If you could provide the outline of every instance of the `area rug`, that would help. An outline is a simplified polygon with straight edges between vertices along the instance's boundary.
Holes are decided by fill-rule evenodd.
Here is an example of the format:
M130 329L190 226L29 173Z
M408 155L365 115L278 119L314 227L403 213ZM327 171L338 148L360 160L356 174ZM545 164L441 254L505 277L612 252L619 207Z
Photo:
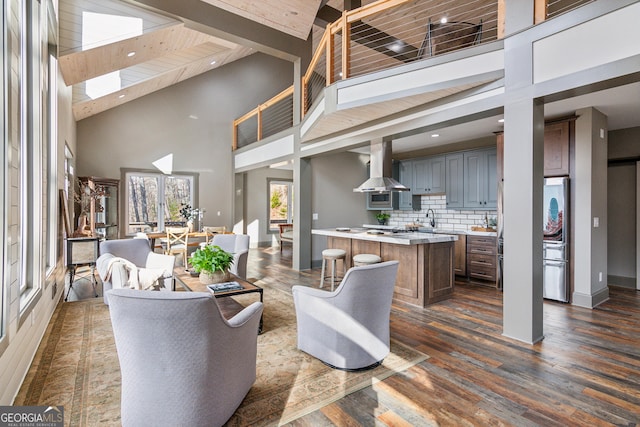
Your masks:
M264 332L258 338L257 380L227 426L269 426L282 425L314 411L351 393L371 385L426 359L425 355L392 340L391 353L380 366L370 371L351 373L332 369L296 348L296 318L291 294L258 282L264 289ZM15 401L14 405L63 405L65 409L65 425L119 425L120 411L120 371L111 328L108 309L99 298L77 302L59 303L27 376Z

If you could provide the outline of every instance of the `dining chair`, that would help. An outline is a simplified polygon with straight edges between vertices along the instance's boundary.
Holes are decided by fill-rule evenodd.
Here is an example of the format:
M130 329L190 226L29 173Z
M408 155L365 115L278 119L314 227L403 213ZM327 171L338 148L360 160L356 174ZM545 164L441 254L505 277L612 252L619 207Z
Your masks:
M202 229L203 232L206 233L205 239L205 243L209 243L213 237L217 234L222 234L226 233L226 226L203 226Z
M483 24L482 20L477 24L466 22L455 22L457 21L431 23L433 22L429 18L426 34L421 46L418 51L417 59L421 59L463 48L475 45L481 43Z
M187 252L188 248L189 231L189 227L166 227L165 230L167 234L165 243L165 254L169 255L173 255L177 253L182 254L183 258L183 264L185 268L188 268L188 256Z

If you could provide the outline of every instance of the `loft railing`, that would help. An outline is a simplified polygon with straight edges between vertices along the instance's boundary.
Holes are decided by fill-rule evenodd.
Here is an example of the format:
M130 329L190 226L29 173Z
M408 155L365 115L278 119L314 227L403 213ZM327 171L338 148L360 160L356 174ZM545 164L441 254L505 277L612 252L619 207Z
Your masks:
M596 0L536 0L535 19L535 23L537 24L545 20L552 18Z
M233 150L247 145L289 128L293 127L293 96L294 88L291 86L280 93L234 121Z
M504 36L504 11L506 0L470 0L463 3L450 0L380 0L354 10L342 12L342 17L327 26L318 43L306 72L302 78L301 115L305 116L326 87L340 80L390 68L460 49L495 40ZM291 127L293 123L293 86L234 121L234 150ZM535 24L596 0L531 0L534 4Z
M498 0L471 0L461 4L439 0L381 0L351 11L345 11L340 20L328 25L319 43L303 81L303 117L324 88L336 81L390 68L451 51L495 40L498 36Z

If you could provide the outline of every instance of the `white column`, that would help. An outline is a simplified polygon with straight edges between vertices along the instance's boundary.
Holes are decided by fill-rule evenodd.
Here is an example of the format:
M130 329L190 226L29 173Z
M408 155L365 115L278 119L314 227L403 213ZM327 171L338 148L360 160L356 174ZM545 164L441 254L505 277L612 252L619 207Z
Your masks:
M517 35L519 31L533 25L533 1L504 1L506 33L511 36L504 39L505 47L504 169L503 199L504 213L503 325L503 335L529 343L537 342L543 338L542 233L543 167L544 145L544 107L542 103L534 99L532 88L533 51L530 41Z
M571 304L591 308L607 300L609 295L607 284L607 189L607 117L594 108L586 108L576 111L577 118L575 128L575 171L573 188L575 188L574 237L572 249L574 253L574 287Z
M543 104L530 99L515 102L505 105L504 148L504 183L503 187L504 207L504 256L503 335L529 343L537 342L543 338L543 296L542 275L543 269L542 252L544 126Z
M303 270L311 268L311 226L312 218L311 209L312 194L311 190L312 174L310 160L306 158L299 158L294 161L294 231L292 268L296 270Z

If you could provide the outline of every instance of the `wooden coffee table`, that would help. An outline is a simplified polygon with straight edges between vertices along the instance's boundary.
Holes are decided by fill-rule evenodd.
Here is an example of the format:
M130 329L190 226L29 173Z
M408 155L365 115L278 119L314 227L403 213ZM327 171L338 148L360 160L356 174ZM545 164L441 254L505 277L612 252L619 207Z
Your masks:
M246 294L255 293L259 293L260 302L263 302L263 289L259 286L231 274L230 281L234 281L239 283L243 289L218 292L213 293L206 285L201 283L198 276L193 276L183 267L174 267L174 276L176 283L180 285L185 291L202 292L212 293L218 299ZM227 318L231 317L244 308L240 303L232 299L225 299L223 304L219 304L222 312ZM261 314L258 334L262 332L263 323L263 319Z

